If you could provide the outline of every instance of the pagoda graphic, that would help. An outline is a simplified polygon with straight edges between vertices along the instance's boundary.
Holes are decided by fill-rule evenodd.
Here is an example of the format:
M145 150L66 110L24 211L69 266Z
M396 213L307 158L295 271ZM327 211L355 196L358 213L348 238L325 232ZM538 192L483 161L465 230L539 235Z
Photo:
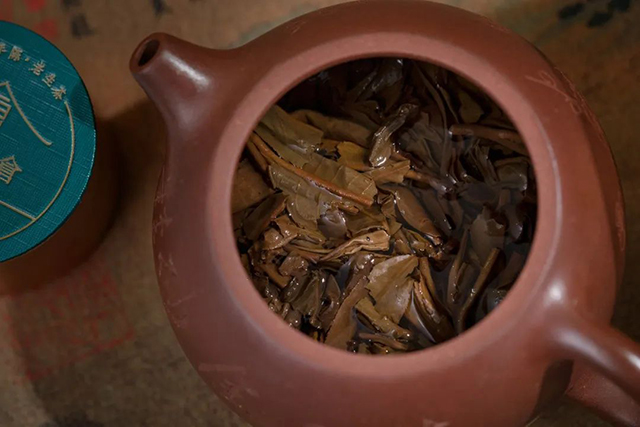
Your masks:
M2 159L0 159L0 180L6 184L10 184L13 178L14 174L18 172L22 172L22 170L17 163L14 156L10 156Z

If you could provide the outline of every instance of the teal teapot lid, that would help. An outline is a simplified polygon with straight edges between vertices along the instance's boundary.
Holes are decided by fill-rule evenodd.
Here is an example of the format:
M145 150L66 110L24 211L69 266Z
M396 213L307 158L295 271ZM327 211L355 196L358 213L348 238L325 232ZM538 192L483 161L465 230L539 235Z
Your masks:
M77 71L66 57L52 44L40 36L20 26L6 22L0 22L0 262L19 256L45 241L65 222L81 200L92 171L96 145L96 134L93 111L87 91Z

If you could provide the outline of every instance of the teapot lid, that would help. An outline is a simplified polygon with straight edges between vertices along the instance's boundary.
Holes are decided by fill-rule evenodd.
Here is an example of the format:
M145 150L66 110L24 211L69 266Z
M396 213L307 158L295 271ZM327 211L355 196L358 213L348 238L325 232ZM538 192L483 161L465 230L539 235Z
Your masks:
M66 57L52 44L40 36L20 26L6 22L0 22L0 262L16 257L39 245L63 225L78 204L85 190L93 167L96 144L96 135L93 111L87 91L77 71Z

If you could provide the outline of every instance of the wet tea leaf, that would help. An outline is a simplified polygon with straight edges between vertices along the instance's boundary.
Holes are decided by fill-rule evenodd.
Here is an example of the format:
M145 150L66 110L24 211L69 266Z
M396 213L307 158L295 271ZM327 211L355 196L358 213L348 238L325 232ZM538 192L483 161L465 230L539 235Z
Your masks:
M371 169L371 167L368 161L369 150L351 142L346 141L340 143L337 147L340 156L338 160L338 163L351 168L357 171L367 171Z
M375 307L379 313L390 318L394 323L398 323L404 314L410 301L413 284L413 279L408 278L403 281L398 280L386 287L377 297Z
M281 108L274 104L267 112L261 121L261 124L271 131L275 137L285 144L300 147L305 152L310 152L314 148L320 145L323 135L322 131L301 121L295 119Z
M323 131L325 139L326 138L342 141L349 141L363 147L369 147L372 132L365 127L351 121L339 118L331 117L322 114L316 111L310 110L299 110L293 113L293 116Z
M298 149L294 146L292 147L282 142L268 129L259 124L255 131L256 134L283 159L292 164L300 168L307 162L307 157L309 153Z
M370 164L375 167L379 167L386 163L393 153L393 144L391 139L392 135L402 127L408 118L418 107L412 104L403 104L398 110L395 115L391 116L380 129L377 130L373 137L373 144L369 158Z
M340 306L328 332L325 343L330 346L343 349L347 348L348 343L355 334L357 327L357 322L354 308L359 301L366 297L368 292L365 287L366 283L366 279L362 276L361 280L357 281Z
M373 355L413 351L442 343L474 325L500 304L523 268L536 225L536 181L525 144L503 110L469 81L437 66L406 59L368 58L341 64L314 75L286 94L278 105L270 109L250 137L233 186L233 226L241 261L271 311L289 325L312 339L350 352Z
M398 210L406 222L417 230L423 233L436 245L441 245L442 239L440 233L412 191L405 187L396 186L389 187L394 194Z
M376 329L385 334L391 335L393 338L401 340L410 340L412 337L412 333L408 330L395 323L387 317L377 311L371 301L367 298L362 298L356 305L356 309L368 319Z
M475 251L480 258L480 262L484 264L493 248L503 249L504 245L504 239L506 231L506 227L494 218L489 210L485 208L475 219L470 228L471 242Z
M401 255L389 259L376 265L372 270L369 276L369 282L367 286L373 298L377 300L382 295L386 292L386 289L393 285L396 281L403 282L413 272L418 265L418 260L415 256L409 255Z
M378 209L374 208L360 210L356 215L345 215L347 227L352 236L357 236L377 230L381 229L389 232L389 227L385 217Z
M314 186L304 179L276 165L270 165L269 172L273 186L288 193L293 194L315 201L318 205L318 209L321 214L327 210L336 207L349 209L354 206L351 202L345 201L339 197L321 188Z
M358 236L351 239L339 246L328 254L321 258L322 261L328 261L363 250L378 251L386 251L389 247L389 236L384 230L381 230Z
M264 230L268 227L269 223L277 217L285 208L286 196L280 193L271 196L265 200L248 216L244 222L243 228L246 235L250 240L256 240Z
M249 160L243 160L239 165L233 182L232 197L232 212L236 213L254 205L260 202L270 195L274 191L268 187L260 173L256 170Z
M373 198L377 193L377 189L372 179L352 169L336 162L314 153L309 158L308 162L304 165L303 169L312 174L332 183L341 188L346 189L367 199L371 199L372 204Z
M410 170L410 161L392 162L388 162L384 165L375 169L366 172L365 175L373 179L377 186L388 183L402 183Z

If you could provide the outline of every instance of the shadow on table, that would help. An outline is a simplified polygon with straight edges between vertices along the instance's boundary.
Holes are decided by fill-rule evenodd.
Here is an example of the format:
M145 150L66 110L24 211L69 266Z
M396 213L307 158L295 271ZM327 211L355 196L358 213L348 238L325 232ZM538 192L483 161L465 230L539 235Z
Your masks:
M27 405L41 408L52 417L47 426L186 425L207 425L232 426L241 424L207 389L183 355L166 318L156 283L151 243L151 218L156 185L164 155L164 126L154 106L146 101L99 127L101 143L117 144L120 154L120 203L114 225L98 251L84 264L67 277L23 295L11 297L8 316L13 337L13 351L23 360L23 370L13 379L17 386L31 387L35 400Z

